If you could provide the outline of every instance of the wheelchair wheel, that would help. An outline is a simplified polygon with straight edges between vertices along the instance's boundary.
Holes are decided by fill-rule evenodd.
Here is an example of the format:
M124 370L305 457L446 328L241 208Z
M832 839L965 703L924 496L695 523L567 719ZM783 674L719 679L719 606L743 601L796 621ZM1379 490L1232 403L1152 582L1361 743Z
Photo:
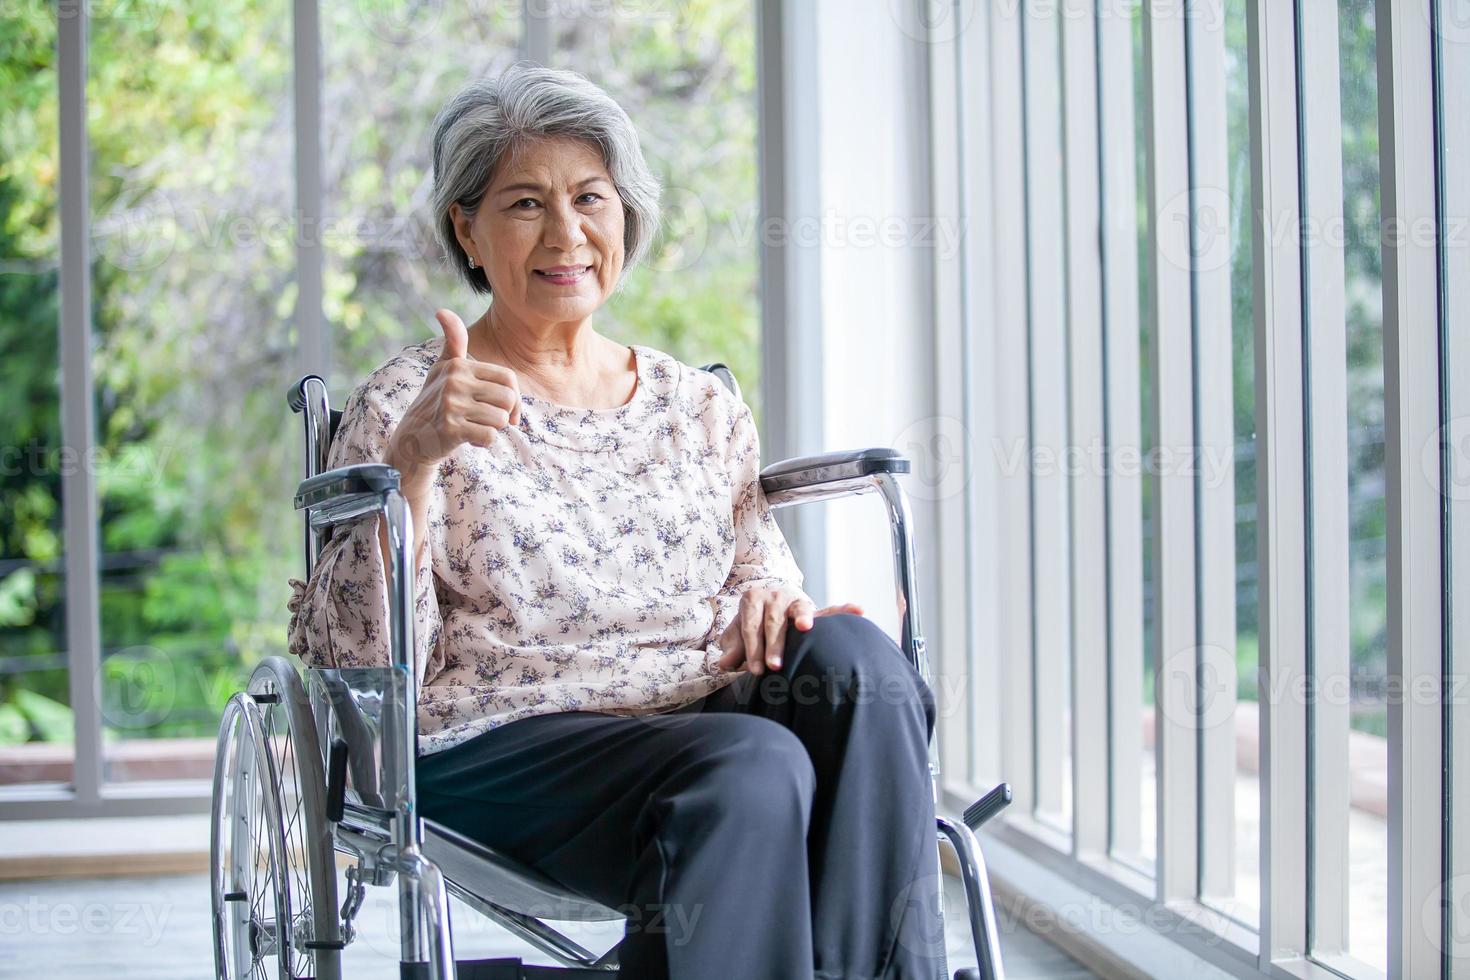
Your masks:
M300 681L289 662L271 657L256 669L248 689L231 699L222 718L214 778L211 836L211 885L216 971L219 980L276 976L281 980L339 980L342 931L336 908L336 872L330 827L325 818L325 785L316 732Z

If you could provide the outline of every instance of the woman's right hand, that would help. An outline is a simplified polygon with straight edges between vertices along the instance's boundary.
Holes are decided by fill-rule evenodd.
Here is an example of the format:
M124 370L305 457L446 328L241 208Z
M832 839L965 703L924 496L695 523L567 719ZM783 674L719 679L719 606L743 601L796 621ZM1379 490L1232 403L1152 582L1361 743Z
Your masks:
M464 442L488 448L498 430L519 423L521 401L518 382L513 371L506 366L468 358L468 329L454 312L442 308L435 313L446 337L440 357L430 370L416 399L405 411L389 441L384 461L399 470L406 484L425 483L438 462Z

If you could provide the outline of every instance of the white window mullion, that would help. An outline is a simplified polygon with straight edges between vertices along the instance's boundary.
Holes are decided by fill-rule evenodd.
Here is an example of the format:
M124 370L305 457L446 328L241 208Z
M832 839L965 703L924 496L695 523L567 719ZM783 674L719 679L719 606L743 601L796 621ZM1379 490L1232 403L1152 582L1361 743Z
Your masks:
M1095 452L1105 444L1101 269L1098 252L1100 222L1096 37L1093 0L1067 0L1062 6L1062 92L1065 204L1068 427L1067 444L1076 451L1067 469L1070 477L1071 711L1072 848L1076 855L1105 855L1108 841L1107 658L1101 655L1097 639L1107 634L1107 576L1105 479Z
M1440 0L1437 37L1440 76L1438 86L1440 139L1439 158L1440 215L1445 237L1442 253L1444 363L1448 422L1442 463L1444 496L1449 515L1450 636L1450 793L1452 821L1448 828L1450 847L1447 864L1450 891L1443 906L1452 918L1445 931L1450 980L1470 980L1470 690L1453 686L1470 675L1470 330L1463 326L1470 321L1470 113L1464 111L1464 95L1470 92L1470 0Z
M1290 694L1306 675L1306 544L1304 526L1306 482L1304 446L1301 256L1293 235L1279 233L1300 226L1294 6L1273 0L1251 0L1248 15L1249 89L1253 200L1252 204L1259 587L1259 647L1261 680L1261 870L1260 967L1265 973L1273 962L1299 960L1306 955L1307 870L1307 737L1305 701Z
M1159 465L1151 472L1154 524L1156 754L1157 766L1157 896L1160 901L1195 898L1198 893L1198 832L1196 696L1195 491L1190 452L1195 443L1190 255L1189 172L1184 0L1154 0L1143 5L1147 180L1151 310L1148 367L1154 400L1153 427Z
M970 493L945 493L949 485L964 486L946 473L937 474L942 483L938 487L922 486L926 496L934 501L939 530L935 536L938 606L931 605L928 645L932 687L941 701L937 737L942 771L961 774L967 782L971 780L969 721L975 714L973 685L952 692L947 682L971 677L976 668L970 657L995 660L994 646L972 643L973 617L967 559ZM927 47L929 123L931 138L930 215L957 228L962 210L962 142L958 42L940 23ZM921 435L926 439L947 438L943 426L950 420L965 419L958 431L967 432L965 350L972 339L964 332L964 253L966 242L956 253L938 249L933 253L934 429ZM973 447L965 444L959 465L968 472L974 468ZM956 695L964 695L964 704L949 700Z
M1388 617L1388 679L1405 693L1389 699L1389 928L1389 978L1435 977L1441 974L1440 933L1426 924L1425 907L1438 899L1442 878L1442 717L1437 686L1427 698L1423 692L1443 678L1443 631L1442 582L1443 529L1440 495L1424 474L1425 445L1437 446L1441 435L1438 253L1436 243L1433 48L1434 6L1432 0L1400 0L1376 5L1380 164L1384 237L1382 249L1385 396Z
M60 290L61 418L63 443L83 459L91 459L95 436L89 241L88 144L86 105L88 5L79 3L70 13L57 19L60 184L57 192L60 217ZM72 780L76 803L89 809L99 803L103 774L101 716L101 647L99 601L99 522L93 466L72 466L62 474L67 666L75 735Z
M1037 814L1055 819L1063 813L1067 692L1064 682L1067 669L1069 602L1067 483L1063 471L1066 444L1067 394L1064 292L1065 262L1058 249L1064 233L1062 209L1059 29L1057 8L1044 2L1028 4L1023 21L1023 97L1025 101L1026 225L1031 440L1036 454L1032 468L1033 624L1035 643L1034 711L1036 797L1033 804Z
M1029 394L1026 337L1025 243L1027 234L1024 203L1025 181L1023 145L1020 11L1013 5L993 5L990 9L991 116L994 136L991 144L993 237L1012 246L996 250L992 302L995 345L992 385L998 439L992 444L1001 476L997 488L998 533L991 560L1006 571L998 583L998 628L1003 675L1002 717L1004 776L1012 785L1015 813L1030 813L1034 802L1032 681L1034 670L1031 625L1032 587L1030 540L1030 442L1027 405Z
M998 505L1001 482L991 449L1006 438L997 421L992 393L1002 322L993 317L995 240L987 231L993 225L991 145L990 33L986 17L978 11L969 27L957 37L955 81L958 123L959 211L964 229L960 257L961 329L965 338L962 367L964 431L973 434L967 445L966 544L970 658L965 667L968 687L969 784L986 787L1011 775L1003 768L1002 690L1005 651L1000 630L1000 569L993 555L1000 528Z
M1132 34L1128 0L1104 2L1097 23L1097 46L1102 180L1101 221L1107 446L1107 641L1108 661L1110 808L1109 846L1114 853L1132 856L1140 852L1142 770L1143 582L1141 445L1141 396L1139 323L1137 202Z
M1195 317L1195 352L1198 527L1198 679L1200 894L1226 909L1234 902L1236 747L1235 729L1236 679L1234 431L1234 370L1231 297L1231 245L1229 232L1225 17L1222 0L1194 0L1188 11L1190 147L1192 255Z
M1340 693L1348 691L1351 645L1347 603L1340 599L1349 595L1348 411L1344 248L1339 236L1325 232L1344 226L1337 0L1299 0L1298 25L1300 160L1306 233L1303 238L1302 268L1305 300L1309 508L1308 564L1310 580L1309 670L1320 692L1331 692L1310 702L1307 721L1311 731L1309 872L1313 883L1309 913L1309 941L1313 957L1325 959L1346 953L1348 940L1350 770L1349 765L1349 703Z
M322 58L318 0L293 0L293 92L295 189L298 230L295 247L297 293L294 318L297 330L297 376L316 373L331 383L332 351L324 316L323 236L309 231L323 227L322 126L321 90L322 86Z
M522 25L519 47L519 58L550 66L553 43L554 21L557 9L555 4L530 0L522 0L520 13Z

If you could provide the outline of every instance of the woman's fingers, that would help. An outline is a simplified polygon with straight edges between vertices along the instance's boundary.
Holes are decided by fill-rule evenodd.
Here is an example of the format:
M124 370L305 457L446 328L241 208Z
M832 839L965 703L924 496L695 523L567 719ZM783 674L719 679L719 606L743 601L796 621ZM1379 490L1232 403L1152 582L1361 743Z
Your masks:
M440 361L467 357L467 329L456 313L448 309L441 309L436 312L436 318L440 324L445 336L445 343L439 358Z
M815 613L816 616L825 616L845 612L863 615L863 611L859 604L849 602L831 606L825 607Z
M760 675L768 669L779 670L782 665L788 623L803 631L809 630L815 617L843 613L863 614L860 604L848 602L816 609L810 598L802 596L791 598L791 592L785 589L769 590L753 589L743 594L736 616L726 628L719 641L722 653L716 664L723 670L738 670L742 665L753 674Z
M809 599L803 597L792 602L788 610L788 615L799 630L806 630L811 628L813 616L823 614L816 611L815 606Z
M773 670L778 670L781 666L788 612L787 604L779 598L767 604L762 619L764 630L764 664Z
M742 597L740 609L738 615L740 625L739 630L744 647L747 666L755 675L763 673L762 661L764 646L761 627L762 621L763 602L752 595L752 592L746 592Z
M732 671L738 670L745 663L744 646L737 633L733 634L728 628L721 642L722 654L716 664L723 670Z

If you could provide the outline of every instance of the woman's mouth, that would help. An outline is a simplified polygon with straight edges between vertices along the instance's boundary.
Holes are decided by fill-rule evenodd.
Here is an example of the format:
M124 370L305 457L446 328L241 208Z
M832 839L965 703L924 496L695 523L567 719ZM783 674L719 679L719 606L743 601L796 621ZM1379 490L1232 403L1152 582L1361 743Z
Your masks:
M571 285L579 283L590 271L591 266L578 266L576 267L556 267L546 270L534 270L535 274L552 284L559 285Z

